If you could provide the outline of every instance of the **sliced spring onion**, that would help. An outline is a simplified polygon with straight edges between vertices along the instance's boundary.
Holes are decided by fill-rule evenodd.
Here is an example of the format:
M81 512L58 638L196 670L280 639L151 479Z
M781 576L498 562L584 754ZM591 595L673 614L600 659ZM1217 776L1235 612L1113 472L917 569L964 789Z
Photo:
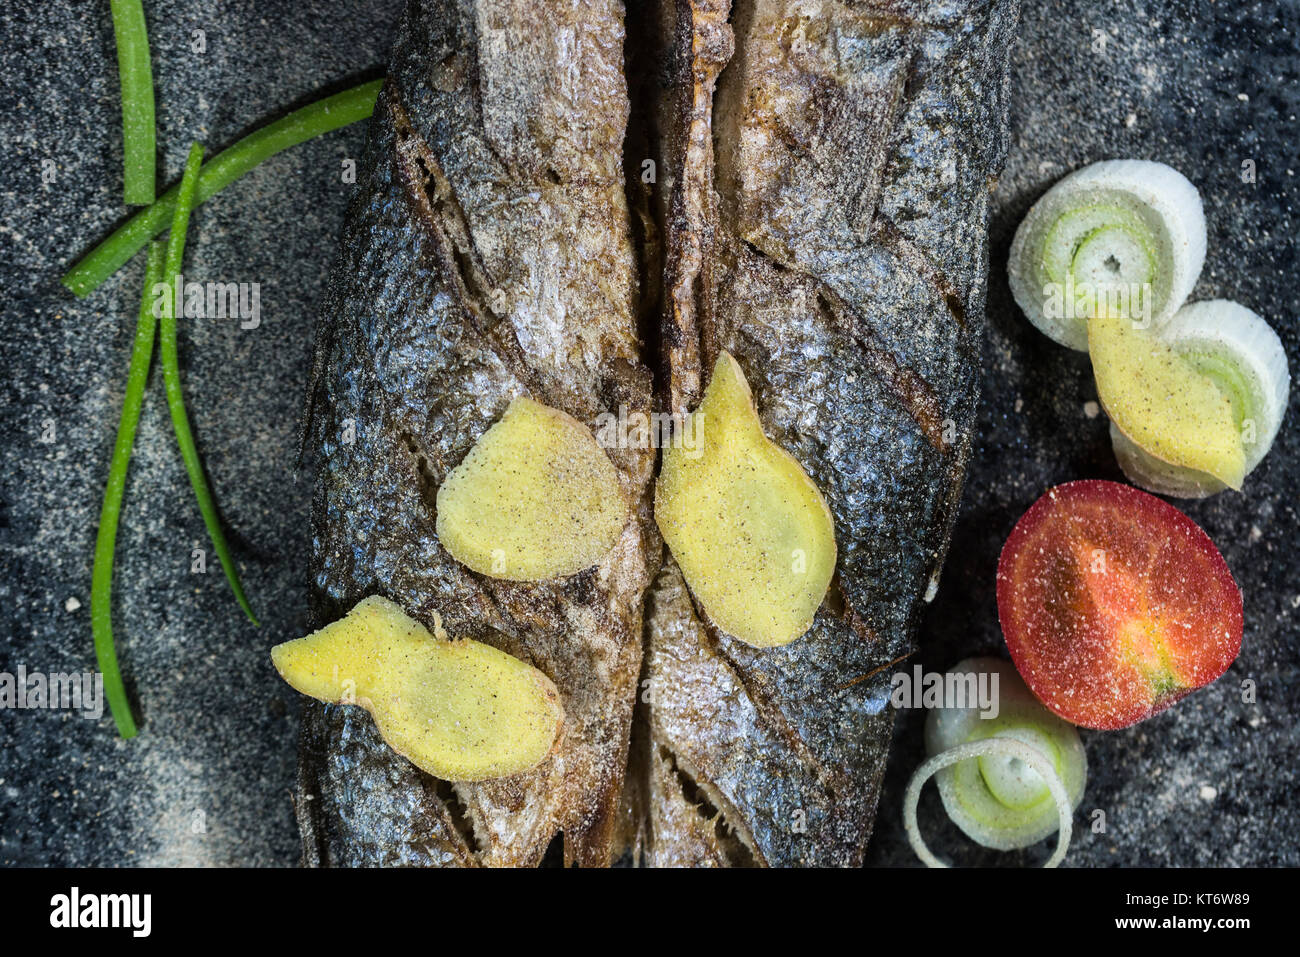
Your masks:
M1155 329L1163 325L1185 301L1202 269L1206 247L1206 230L1200 195L1188 180L1171 167L1153 161L1119 160L1096 163L1074 172L1053 186L1030 210L1018 228L1010 251L1008 274L1014 298L1033 324L1055 341L1078 350L1087 350L1087 318L1103 312L1149 322Z
M99 670L104 675L104 693L120 736L129 739L136 735L136 727L124 687L117 658L111 620L111 596L115 545L125 484L149 370L157 323L153 310L153 287L162 280L165 256L161 243L151 243L147 253L145 283L138 316L119 427L113 450L97 534L93 561L90 606L92 632Z
M124 158L124 202L129 205L148 205L154 201L156 157L154 93L147 31L141 0L111 0L111 11L115 35L119 71L123 126Z
M191 149L179 188L171 230L168 238L165 273L168 286L160 326L160 352L167 402L179 448L208 533L237 602L254 625L258 623L244 592L224 535L189 426L180 380L177 345L177 305L173 291L181 268L190 212L194 203L203 150L196 142Z
M964 762L995 758L1006 764L1017 763L1028 772L1035 773L1044 784L1057 812L1058 845L1043 866L1048 868L1055 867L1063 860L1071 839L1073 806L1062 782L1049 760L1036 748L1016 739L994 737L961 744L932 756L919 767L909 782L904 798L904 827L911 846L921 860L930 868L947 868L947 864L932 853L921 836L916 813L922 786L934 774L950 770L951 766Z
M264 161L287 148L368 117L372 112L382 81L372 81L312 103L248 135L214 157L202 168L195 194L195 205L199 205ZM117 270L153 237L168 227L174 215L179 186L173 186L148 208L139 211L98 245L62 277L63 284L78 297L86 296Z
M1160 338L1207 377L1229 399L1242 442L1246 475L1259 464L1272 446L1286 411L1290 380L1287 357L1276 332L1255 312L1229 300L1215 300L1185 305L1160 332ZM1175 497L1200 498L1220 492L1227 486L1209 474L1165 462L1142 448L1111 423L1112 446L1123 472L1133 483L1147 490Z
M1007 850L1030 846L1060 829L1062 838L1049 866L1058 863L1069 840L1071 814L1081 799L1086 781L1086 758L1076 728L1051 713L1033 696L1011 663L990 657L963 660L948 673L953 676L990 676L996 676L997 715L985 718L978 702L971 700L963 707L950 706L931 711L925 731L928 760L916 770L905 797L905 821L914 849L931 866L938 866L916 830L915 809L923 783L935 774L945 810L957 826L973 840L986 847Z

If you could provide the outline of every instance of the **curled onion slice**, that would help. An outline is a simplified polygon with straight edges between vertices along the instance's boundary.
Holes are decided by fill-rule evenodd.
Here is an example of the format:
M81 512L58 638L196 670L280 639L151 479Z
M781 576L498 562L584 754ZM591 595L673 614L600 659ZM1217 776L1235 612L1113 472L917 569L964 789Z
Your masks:
M1228 486L1208 473L1168 463L1146 452L1119 429L1112 420L1109 426L1112 448L1122 472L1133 484L1152 493L1179 498L1204 498L1225 490Z
M1072 818L1073 808L1063 782L1042 752L1016 739L995 737L983 739L955 746L928 759L917 770L910 781L904 797L904 823L909 842L920 859L931 868L944 868L948 866L930 851L920 834L916 812L922 785L933 775L961 762L985 756L998 756L1022 762L1042 777L1058 811L1058 844L1043 867L1057 867L1066 854L1072 834Z
M1066 176L1043 195L1022 221L1013 240L1008 263L1008 277L1015 300L1034 325L1057 342L1079 351L1088 349L1087 319L1103 309L1113 315L1149 319L1155 329L1163 325L1186 300L1203 266L1206 248L1206 228L1201 200L1194 186L1172 167L1153 161L1120 160L1095 163Z
M964 702L949 701L929 714L925 735L928 760L916 770L905 797L905 824L913 847L925 863L936 866L916 827L915 810L923 783L934 774L946 813L966 835L983 846L1005 851L1030 846L1064 826L1063 839L1052 862L1059 861L1069 838L1069 817L1082 798L1086 780L1086 758L1076 728L1047 710L1033 695L1010 662L992 658L972 658L958 663L945 678L945 687L952 690L965 681L969 691L984 674L986 690L996 688L997 713L968 693Z

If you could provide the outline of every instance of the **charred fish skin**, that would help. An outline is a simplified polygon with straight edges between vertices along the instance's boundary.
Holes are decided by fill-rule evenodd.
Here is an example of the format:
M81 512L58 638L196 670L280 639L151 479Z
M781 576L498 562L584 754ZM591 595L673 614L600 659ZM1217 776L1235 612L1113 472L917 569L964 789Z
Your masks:
M567 718L558 752L531 772L498 781L451 785L433 781L386 747L361 709L310 704L305 715L296 801L307 863L327 865L527 865L539 863L556 834L563 832L566 863L608 864L617 817L642 648L642 603L657 553L647 498L654 453L648 448L608 448L632 511L622 536L600 564L568 579L518 584L479 576L452 560L435 535L436 487L515 397L527 395L591 424L604 412L649 412L651 377L641 361L635 323L636 275L623 182L621 149L629 110L623 73L623 9L618 3L412 0L406 11L371 126L364 174L349 212L318 333L310 443L321 452L313 501L314 616L324 623L369 594L385 594L428 625L437 611L449 633L488 642L544 671L560 689Z
M936 5L808 0L740 0L727 21L716 0L681 0L665 37L684 109L661 140L660 162L675 191L662 225L667 249L663 316L672 408L694 408L719 350L731 351L746 372L766 434L798 459L831 505L840 550L836 580L809 633L781 649L754 649L712 627L671 562L658 575L647 613L649 805L644 857L651 864L860 865L871 830L890 737L889 665L913 652L918 611L942 564L971 445L983 329L989 192L1004 155L1008 56L1018 12L1016 0L980 0ZM685 268L702 248L711 251L709 269ZM724 68L715 61L735 48Z

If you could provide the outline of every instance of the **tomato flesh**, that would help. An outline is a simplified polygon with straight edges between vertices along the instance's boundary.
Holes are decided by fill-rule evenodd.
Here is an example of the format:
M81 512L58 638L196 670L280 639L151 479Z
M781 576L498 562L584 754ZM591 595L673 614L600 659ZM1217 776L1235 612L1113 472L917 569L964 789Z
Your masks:
M1051 488L1021 517L1002 550L997 577L998 616L1014 663L1031 690L1051 711L1079 726L1101 729L1123 728L1153 715L1223 674L1239 652L1243 629L1242 596L1223 558L1205 533L1176 507L1133 487L1106 481L1077 481Z

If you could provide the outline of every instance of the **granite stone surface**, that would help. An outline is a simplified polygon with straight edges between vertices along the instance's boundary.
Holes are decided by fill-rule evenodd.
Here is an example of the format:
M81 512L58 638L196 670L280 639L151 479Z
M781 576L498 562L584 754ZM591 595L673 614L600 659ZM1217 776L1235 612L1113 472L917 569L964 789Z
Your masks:
M280 154L194 212L184 270L191 280L260 283L260 324L248 330L232 319L184 319L180 335L181 370L194 431L245 587L262 624L252 628L237 606L213 555L174 441L157 362L151 375L119 528L114 617L120 659L141 725L137 739L120 741L107 713L97 722L63 711L0 711L0 864L288 865L300 852L288 793L295 765L298 699L269 665L270 645L302 634L306 625L309 477L297 469L298 431L314 318L352 187L343 182L343 160L360 156L364 127L356 125ZM119 88L108 5L63 1L5 7L0 19L0 283L4 290L0 360L5 371L0 430L0 603L4 621L0 671L77 672L95 669L89 621L90 558L120 408L143 276L142 254L86 299L78 301L57 282L63 270L123 219ZM192 139L215 151L289 109L382 73L401 1L264 3L259 0L146 0L157 98L160 188L176 180ZM206 573L192 573L194 548L205 549ZM56 170L53 183L42 177L49 160Z
M297 467L297 431L315 313L349 195L342 165L361 152L359 125L285 152L203 206L192 219L185 271L192 279L260 283L261 324L248 330L232 319L185 320L180 359L194 429L260 628L244 621L212 555L171 433L157 368L151 378L124 504L114 604L119 653L142 727L135 741L119 741L106 713L97 722L62 710L0 712L0 865L294 865L299 855L289 796L296 756L297 696L275 676L266 651L306 628L309 476ZM1001 544L1020 514L1050 485L1082 477L1119 479L1086 359L1038 335L1012 304L1005 277L1006 252L1019 218L1053 181L1077 166L1103 158L1155 158L1179 168L1202 190L1209 227L1208 260L1193 298L1236 298L1271 320L1300 371L1300 287L1296 287L1298 10L1294 3L1027 1L1013 63L1010 157L995 194L983 409L963 506L940 589L922 625L919 665L938 671L971 654L1005 654L996 620L994 573ZM81 672L95 669L88 617L91 550L125 379L144 262L139 256L84 301L59 286L61 271L123 219L117 76L111 25L100 6L60 0L0 12L0 286L4 292L0 441L0 672ZM1180 505L1221 548L1246 597L1243 653L1222 680L1136 728L1083 734L1091 773L1067 866L1297 864L1297 623L1300 619L1296 398L1273 452L1240 493ZM147 0L158 104L160 187L176 179L191 139L214 151L288 109L380 73L401 0L359 3ZM922 757L923 712L901 713L869 864L914 865L900 825L902 787ZM980 851L947 823L930 786L920 816L933 848L959 864L1032 864L1048 854L1048 843L1019 854ZM193 572L193 549L206 550L206 573Z

